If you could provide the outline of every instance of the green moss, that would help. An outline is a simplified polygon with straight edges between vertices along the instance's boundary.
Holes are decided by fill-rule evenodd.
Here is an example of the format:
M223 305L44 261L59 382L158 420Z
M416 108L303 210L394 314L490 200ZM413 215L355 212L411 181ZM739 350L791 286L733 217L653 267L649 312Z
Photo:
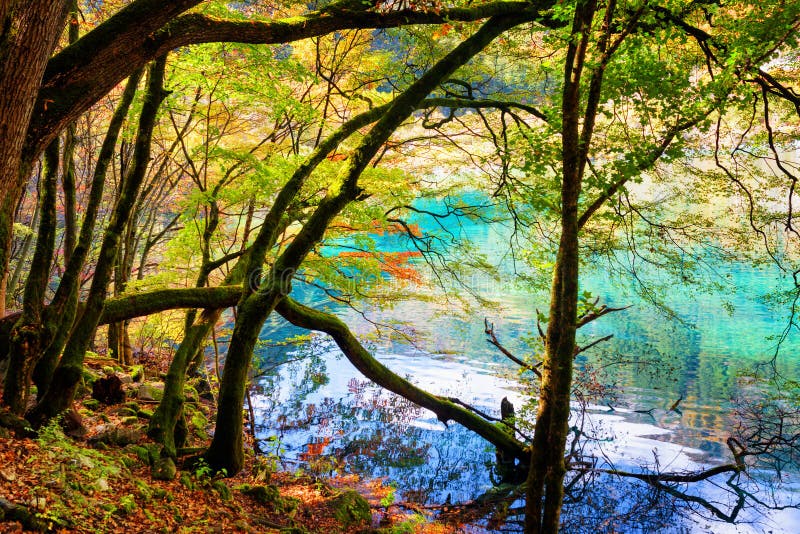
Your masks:
M135 454L141 462L149 465L151 463L149 450L146 447L138 445L128 445L125 449Z
M195 489L195 484L191 476L187 473L182 473L180 476L179 480L182 485L189 489Z
M246 484L237 488L244 494L250 496L258 502L264 505L269 506L278 513L283 513L290 517L293 516L299 504L298 499L291 497L282 496L277 486L272 484L261 486L251 486Z
M232 500L232 495L231 491L225 483L221 480L216 480L212 482L212 488L223 500L228 501Z
M333 499L334 513L335 518L341 523L347 527L358 524L370 522L372 517L371 509L368 502L357 492L353 490L346 490Z

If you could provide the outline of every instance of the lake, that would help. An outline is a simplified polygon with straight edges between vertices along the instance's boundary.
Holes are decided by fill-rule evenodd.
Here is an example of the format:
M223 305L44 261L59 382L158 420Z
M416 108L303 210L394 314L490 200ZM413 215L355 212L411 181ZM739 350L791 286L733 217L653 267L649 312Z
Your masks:
M594 321L579 331L582 345L612 333L614 337L579 355L576 365L602 395L576 403L573 424L582 429L584 454L594 458L595 466L630 471L652 468L668 471L696 470L733 461L725 442L736 422L735 410L740 400L761 393L752 375L772 369L759 364L775 357L775 367L785 378L800 379L800 337L788 330L789 308L764 297L791 285L791 277L770 265L756 267L744 262L721 263L714 259L696 287L678 283L654 268L641 268L637 273L644 286L610 272L601 261L588 261L580 285L602 304L629 308ZM329 340L322 336L297 344L274 344L302 333L273 316L262 332L263 347L259 350L260 368L268 370L256 380L254 403L262 449L277 454L288 468L303 467L319 473L352 472L382 480L397 487L397 500L425 505L469 502L493 487L493 450L483 440L452 423L447 428L432 415L382 391L362 378ZM515 366L485 340L484 317L492 323L502 344L521 357L535 350L536 309L547 311L546 278L537 288L509 282L512 265L508 252L508 227L479 221L437 220L419 213L408 221L421 228L467 239L507 276L500 279L472 274L463 283L498 305L473 304L468 313L453 313L456 301L437 291L433 298L401 301L390 308L361 303L354 309L329 299L318 289L295 283L294 298L333 310L362 336L377 358L392 370L433 393L451 395L496 416L503 396L520 409L531 399ZM565 528L569 531L796 532L800 526L800 512L792 508L770 509L800 503L800 469L792 457L781 465L780 475L759 464L732 490L725 474L701 483L674 488L689 494L688 500L665 491L655 497L649 485L606 475L576 484L575 498L564 505ZM414 250L399 234L374 236L378 249L389 252ZM475 521L474 532L518 529L513 517L503 526L492 518ZM671 312L655 307L641 294L644 287L661 289L656 295ZM750 502L736 512L742 491L758 497L761 505ZM335 256L355 243L338 243L325 249L326 256ZM440 201L430 200L415 206L430 211L441 210ZM418 257L410 259L415 269L430 273ZM451 282L451 294L465 293L465 287ZM736 510L734 525L720 518Z

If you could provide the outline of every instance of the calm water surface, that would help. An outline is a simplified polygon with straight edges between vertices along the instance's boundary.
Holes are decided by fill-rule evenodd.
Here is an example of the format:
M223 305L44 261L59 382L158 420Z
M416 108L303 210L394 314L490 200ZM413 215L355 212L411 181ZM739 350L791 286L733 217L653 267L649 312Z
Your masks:
M732 460L725 441L730 433L732 402L741 392L756 365L774 356L788 319L788 309L768 306L762 297L790 282L775 268L738 264L716 266L721 291L707 292L676 284L664 300L680 319L672 320L641 299L629 283L592 266L585 271L580 285L609 306L633 306L597 320L580 331L584 344L611 333L615 337L578 357L578 364L602 369L596 380L615 389L617 396L590 402L579 419L579 405L573 423L582 425L588 440L586 451L600 458L598 466L635 470L656 465L665 471L705 468ZM426 503L461 502L476 498L492 487L493 449L480 439L454 424L446 427L430 414L381 391L362 378L329 340L319 336L300 346L263 347L262 366L271 370L259 379L254 401L264 449L279 453L289 466L304 465L324 472L327 468L320 451L346 463L338 468L382 479L398 488L398 499ZM413 344L375 335L376 329L354 310L333 304L318 293L299 286L293 296L318 306L327 306L346 320L387 367L433 393L455 396L487 412L498 414L500 398L507 397L519 407L529 400L513 365L484 340L483 317L492 321L501 340L520 356L531 350L525 341L535 324L535 309L547 310L547 295L476 277L470 283L501 306L476 309L467 316L450 313L443 297L436 303L415 301L399 303L390 310L366 309L366 317L381 324L402 318L417 334ZM584 493L582 501L566 505L564 515L588 519L575 523L574 531L764 532L800 532L800 513L794 510L772 511L746 507L735 526L714 519L707 509L694 505L698 513L653 506L651 517L638 511L639 522L601 523L611 512L623 514L644 500L648 488L606 477ZM453 224L454 228L494 260L504 257L507 249L506 229L478 223ZM736 504L722 477L688 488L689 493L702 496L727 514ZM800 379L800 339L791 333L781 343L776 364L785 376ZM797 465L784 472L784 483L774 496L782 504L799 503ZM276 341L301 333L274 317L262 332L262 340ZM407 250L409 245L396 237L384 236L380 240L382 250ZM413 221L425 229L436 226L422 216ZM759 472L747 490L756 491ZM680 398L677 412L669 409ZM639 362L635 364L611 364L618 361Z

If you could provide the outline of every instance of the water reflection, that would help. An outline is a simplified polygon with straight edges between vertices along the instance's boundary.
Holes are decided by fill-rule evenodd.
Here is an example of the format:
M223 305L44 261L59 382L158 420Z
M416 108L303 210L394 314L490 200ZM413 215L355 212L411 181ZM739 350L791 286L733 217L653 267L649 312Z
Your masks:
M634 289L600 269L586 270L581 286L610 307L634 306L628 310L603 317L581 329L582 345L611 333L615 337L578 357L575 365L601 394L585 397L587 405L576 405L575 424L581 423L583 459L597 469L676 471L704 469L732 461L726 439L747 419L741 397L755 364L770 358L776 349L776 339L785 325L785 310L769 307L761 297L780 288L779 272L736 264L715 266L725 292L668 291L665 302L681 316L672 322L641 300ZM365 382L329 342L317 337L305 346L263 349L260 366L274 369L259 379L254 399L261 445L292 467L299 465L319 473L354 472L396 484L400 500L422 504L465 503L492 491L494 451L481 439L458 426L444 427L435 417ZM492 320L505 346L522 356L537 350L530 332L535 326L535 308L546 309L547 294L482 277L469 283L499 303L498 307L476 306L468 316L454 316L442 299L397 302L390 311L376 308L363 311L371 322L386 323L399 316L413 326L414 347L389 336L374 340L372 349L382 363L433 393L456 397L493 415L499 415L500 398L509 397L519 408L529 402L514 366L485 340L483 317ZM788 447L772 456L781 465L779 478L774 465L758 464L733 481L724 476L693 485L672 484L661 488L640 481L594 472L574 480L565 508L565 527L567 532L726 532L723 518L735 515L738 523L730 532L795 532L800 516L795 509L776 509L800 502L796 450ZM469 237L478 250L498 258L504 255L502 230L462 220L457 231ZM486 528L515 529L514 508L520 505L512 495L476 523ZM775 366L783 376L800 377L800 341L792 337L785 340ZM366 336L374 333L374 326L355 311L326 301L354 330ZM275 318L264 330L262 338L279 339L299 332ZM396 235L381 236L380 250L401 251L408 247ZM301 288L297 299L322 303L322 295ZM659 273L641 272L641 276L663 286ZM759 418L751 405L750 422ZM738 507L743 495L747 495L747 505Z

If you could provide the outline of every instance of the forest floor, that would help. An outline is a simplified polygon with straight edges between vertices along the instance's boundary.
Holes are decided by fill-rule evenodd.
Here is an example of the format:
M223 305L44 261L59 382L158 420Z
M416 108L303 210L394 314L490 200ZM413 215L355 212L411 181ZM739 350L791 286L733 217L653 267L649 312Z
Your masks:
M19 437L0 426L0 532L46 531L61 532L204 532L258 532L291 534L314 533L439 533L462 532L459 527L436 522L425 509L411 510L395 504L393 489L379 481L366 481L350 476L320 478L301 471L288 472L275 469L275 460L248 452L245 469L234 477L222 478L201 467L179 469L173 480L155 480L150 469L161 448L145 436L147 420L157 403L139 398L108 406L91 398L91 392L84 388L84 396L75 404L85 430L80 437L66 436L57 422L40 430L37 436ZM207 442L213 416L213 401L196 396L187 411L191 444L200 448ZM109 360L99 358L89 363L96 377L111 373ZM132 392L138 384L128 383L127 388Z

